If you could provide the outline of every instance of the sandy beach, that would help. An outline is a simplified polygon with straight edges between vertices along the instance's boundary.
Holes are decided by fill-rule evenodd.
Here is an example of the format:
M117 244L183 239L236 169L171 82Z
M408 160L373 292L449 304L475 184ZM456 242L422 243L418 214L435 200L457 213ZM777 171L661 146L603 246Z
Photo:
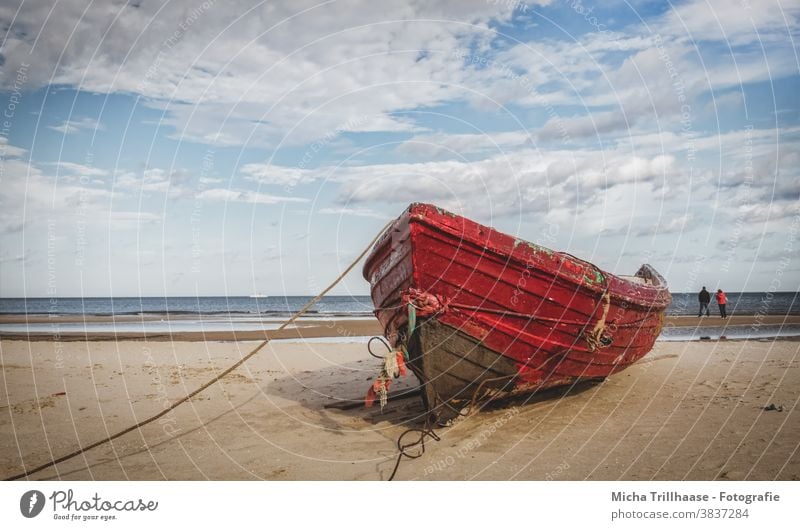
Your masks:
M800 412L800 342L792 340L658 342L654 350L636 365L599 383L508 401L437 431L442 441L429 441L423 457L402 462L397 480L519 479L746 480L800 480ZM394 468L397 436L410 427L418 426L422 410L418 397L391 401L385 411L355 407L344 411L328 406L362 398L380 362L368 356L364 344L340 338L335 342L274 341L235 373L155 423L58 466L35 474L32 479L173 480L316 479L385 480ZM163 409L167 403L188 393L249 351L257 342L214 340L203 341L27 341L4 339L0 342L4 391L0 405L0 475L6 477L41 463L114 432ZM414 387L414 376L406 376L393 389ZM763 410L772 403L780 410Z

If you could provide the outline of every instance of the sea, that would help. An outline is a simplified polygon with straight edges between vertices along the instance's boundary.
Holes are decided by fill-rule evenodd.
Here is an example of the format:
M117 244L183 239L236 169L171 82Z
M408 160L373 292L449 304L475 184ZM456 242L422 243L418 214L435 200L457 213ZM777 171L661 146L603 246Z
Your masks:
M0 333L20 333L53 332L56 324L59 333L80 332L124 332L243 331L275 328L311 300L310 296L201 296L197 297L110 297L64 298L0 298L0 315L18 315L47 316L49 321L42 323L0 323ZM728 294L727 315L800 315L800 292L732 292ZM359 319L372 317L373 304L369 296L326 296L306 312L305 321L336 318ZM781 325L733 328L729 326L725 333L728 338L750 338L800 335L800 325ZM660 340L688 340L721 335L721 328L666 328ZM673 300L667 315L696 316L698 310L697 293L672 293ZM58 316L86 316L87 320L72 318L58 324ZM96 322L87 317L137 317L143 318L102 319ZM712 317L718 316L716 303L712 301L710 308Z
M202 296L200 297L133 297L91 298L0 298L0 314L17 314L40 315L54 314L65 315L116 316L133 315L226 315L235 316L256 315L276 317L289 317L313 298L309 296ZM373 305L370 296L326 296L306 314L331 317L356 316L372 316Z

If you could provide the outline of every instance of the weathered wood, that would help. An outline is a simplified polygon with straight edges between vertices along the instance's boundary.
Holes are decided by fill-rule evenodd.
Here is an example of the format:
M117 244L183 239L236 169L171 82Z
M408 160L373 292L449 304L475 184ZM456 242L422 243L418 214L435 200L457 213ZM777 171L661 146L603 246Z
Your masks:
M324 404L323 408L328 409L349 410L358 408L364 406L364 397L359 398L339 400ZM400 390L389 392L387 398L390 400L395 401L420 396L421 392L420 388L415 388Z
M511 360L487 348L468 335L441 323L433 319L420 322L410 342L409 351L410 363L417 373L422 374L423 402L426 408L435 413L437 420L448 419L457 415L457 411L471 400L477 391L498 390L506 390L511 389L518 369Z

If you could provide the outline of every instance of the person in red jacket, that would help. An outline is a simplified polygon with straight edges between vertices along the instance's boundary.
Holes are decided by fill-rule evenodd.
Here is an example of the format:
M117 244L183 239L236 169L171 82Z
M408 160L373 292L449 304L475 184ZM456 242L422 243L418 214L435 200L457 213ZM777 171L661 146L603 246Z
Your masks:
M727 318L726 307L727 299L725 293L719 288L716 294L716 300L718 304L721 318Z

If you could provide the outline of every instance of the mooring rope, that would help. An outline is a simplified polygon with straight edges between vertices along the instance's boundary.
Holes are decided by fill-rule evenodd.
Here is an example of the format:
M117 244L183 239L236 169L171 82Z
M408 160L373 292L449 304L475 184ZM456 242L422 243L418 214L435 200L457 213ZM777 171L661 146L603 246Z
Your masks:
M425 438L429 437L436 441L440 441L440 437L435 432L427 420L424 428L410 428L403 432L397 439L397 448L399 452L393 469L387 481L393 481L398 471L403 457L410 459L416 459L421 457L425 452ZM409 443L403 443L404 437L415 432L420 434L417 440ZM419 453L408 453L407 450L420 445Z
M10 481L20 479L80 455L92 449L107 443L128 433L138 429L160 418L208 388L235 370L259 352L272 339L266 338L252 350L238 361L192 392L173 403L168 407L156 414L127 428L89 445L80 448L68 454L31 469L5 479ZM305 313L344 278L360 261L391 225L395 220L391 220L380 231L351 264L330 284L281 325L275 331L283 330Z

